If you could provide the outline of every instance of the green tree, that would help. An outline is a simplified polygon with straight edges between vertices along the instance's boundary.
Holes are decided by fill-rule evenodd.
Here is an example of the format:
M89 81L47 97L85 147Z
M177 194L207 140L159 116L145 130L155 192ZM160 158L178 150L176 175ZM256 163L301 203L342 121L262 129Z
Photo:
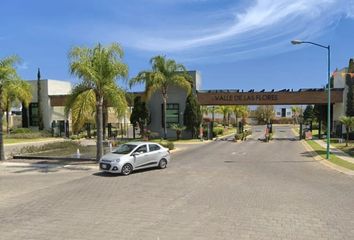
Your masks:
M264 105L262 106L258 106L255 112L255 115L258 121L258 122L263 123L268 123L274 118L275 114L274 106L270 105Z
M231 111L231 107L229 106L219 106L214 110L218 113L219 113L223 115L223 125L225 128L227 124L228 126L228 116Z
M126 106L126 101L124 92L116 83L117 78L128 76L128 66L122 62L123 55L123 51L119 44L114 43L106 47L99 44L92 48L82 47L75 47L69 52L70 66L70 70L72 74L83 80L73 88L72 92L67 101L66 110L67 114L71 110L72 115L75 116L76 121L81 121L80 116L86 117L95 110L97 133L97 141L96 146L97 150L96 157L97 162L102 157L103 151L103 107L105 102L119 113L125 112Z
M348 146L349 139L349 135L351 131L354 126L354 117L345 116L341 116L343 117L340 117L340 122L345 126L346 130L346 146Z
M297 106L292 106L291 109L294 121L294 124L298 124L299 120L299 116L301 115L301 108Z
M171 124L171 129L175 130L176 132L176 136L177 140L180 140L180 137L182 133L182 130L183 132L186 128L185 126L177 124Z
M192 135L192 138L196 137L200 126L202 121L202 117L201 108L196 98L193 94L189 94L186 100L186 105L184 113L184 126L185 124L187 130L191 131Z
M10 132L9 123L10 111L14 104L20 105L18 104L22 103L26 108L32 99L31 86L27 81L22 80L18 78L16 78L9 82L4 88L1 101L3 101L3 105L4 109L6 112L6 127L8 135Z
M315 119L314 109L312 105L307 105L306 109L305 109L303 114L304 120L305 122L312 121Z
M348 87L347 99L346 108L346 115L349 116L354 116L354 101L353 97L354 89L354 78L351 77L351 74L346 74L346 83Z
M211 114L211 108L210 110L209 106L202 105L200 106L200 110L203 118L206 114L207 117L210 112Z
M3 137L3 115L4 111L6 111L5 107L3 104L3 98L6 87L14 80L19 78L18 74L17 76L16 65L20 62L20 58L16 56L10 56L4 58L0 60L0 97L1 95L0 104L0 156L0 160L4 160L5 158L4 148Z
M354 60L352 57L349 61L348 72L349 73L354 73Z
M231 109L232 111L235 116L236 125L237 123L238 125L238 118L243 118L246 112L247 114L248 112L248 108L247 106L235 105L236 106L232 106Z
M152 71L143 71L139 72L137 76L129 81L130 86L143 83L145 84L146 99L149 99L154 92L160 91L162 97L163 103L163 125L164 137L166 140L167 136L166 111L168 94L168 90L169 86L176 86L182 88L186 90L188 95L191 91L191 78L186 69L182 64L177 64L173 59L168 59L164 56L154 56L150 61L152 67Z
M43 130L44 128L43 119L42 110L42 106L41 89L41 77L40 70L38 67L37 78L37 95L38 113L38 126L39 130Z
M144 129L146 125L149 118L149 113L145 102L143 102L141 96L137 96L136 98L135 96L133 108L130 118L130 122L133 124L134 128L138 126L140 130L140 134L142 138L144 135Z

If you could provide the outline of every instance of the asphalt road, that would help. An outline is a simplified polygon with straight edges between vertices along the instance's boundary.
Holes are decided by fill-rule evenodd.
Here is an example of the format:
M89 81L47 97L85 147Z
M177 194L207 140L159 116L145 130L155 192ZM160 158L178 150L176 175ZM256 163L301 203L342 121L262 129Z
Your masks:
M141 171L126 177L103 174L93 170L78 171L36 172L20 172L0 175L0 239L133 239L305 239L354 239L354 178L336 172L315 161L306 152L300 142L292 140L294 137L289 127L274 128L276 140L266 143L257 140L262 133L254 130L252 137L245 142L239 143L220 141L199 145L190 145L188 150L176 152L169 167L164 170Z

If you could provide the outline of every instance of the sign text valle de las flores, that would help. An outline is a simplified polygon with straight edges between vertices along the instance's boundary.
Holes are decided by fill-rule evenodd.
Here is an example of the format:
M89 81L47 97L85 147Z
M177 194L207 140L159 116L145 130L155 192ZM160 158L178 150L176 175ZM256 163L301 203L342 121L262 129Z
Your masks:
M278 100L278 96L274 94L266 94L248 95L240 95L234 94L236 95L218 95L214 96L214 100L217 101L258 101L276 101Z

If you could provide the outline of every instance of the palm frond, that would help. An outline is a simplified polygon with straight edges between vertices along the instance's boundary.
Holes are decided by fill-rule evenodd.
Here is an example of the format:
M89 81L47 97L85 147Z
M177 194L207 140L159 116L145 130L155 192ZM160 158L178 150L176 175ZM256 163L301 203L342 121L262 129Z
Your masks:
M65 105L65 114L68 115L70 111L73 107L75 103L82 93L83 94L89 91L94 91L91 87L84 82L79 84L78 84L75 86L73 88L71 93L66 100Z
M71 115L73 127L73 130L76 131L80 130L84 125L85 123L89 122L93 122L95 118L96 102L95 94L92 90L88 90L78 95L71 107Z

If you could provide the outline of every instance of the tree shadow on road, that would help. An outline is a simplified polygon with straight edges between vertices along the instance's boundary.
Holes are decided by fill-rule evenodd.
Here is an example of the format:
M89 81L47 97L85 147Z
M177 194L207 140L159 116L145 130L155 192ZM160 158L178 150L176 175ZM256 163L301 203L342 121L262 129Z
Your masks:
M305 157L313 158L315 156L320 154L323 155L321 154L326 154L326 151L318 150L320 151L310 151L302 152L301 155ZM317 161L316 159L315 161Z
M106 172L100 171L102 172L96 172L92 174L93 176L104 177L126 177L126 176L119 173L114 173ZM161 170L158 168L146 168L148 169L135 170L129 175L132 175L139 174L147 172L153 172L151 171Z

